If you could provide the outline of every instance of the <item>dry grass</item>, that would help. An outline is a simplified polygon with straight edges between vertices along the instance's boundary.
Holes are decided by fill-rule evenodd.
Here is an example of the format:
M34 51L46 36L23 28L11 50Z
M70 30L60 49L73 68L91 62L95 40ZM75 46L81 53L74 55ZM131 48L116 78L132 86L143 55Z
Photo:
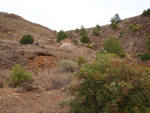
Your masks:
M63 69L64 71L68 72L72 72L78 67L77 63L71 60L67 59L68 60L63 60L59 61L59 67Z
M37 86L39 86L46 89L47 90L58 89L62 87L65 87L63 88L67 89L67 86L71 84L72 78L71 74L73 74L68 72L63 72L63 71L59 69L55 69L51 70L50 69L46 69L40 72L35 72L34 76L34 80L33 84Z

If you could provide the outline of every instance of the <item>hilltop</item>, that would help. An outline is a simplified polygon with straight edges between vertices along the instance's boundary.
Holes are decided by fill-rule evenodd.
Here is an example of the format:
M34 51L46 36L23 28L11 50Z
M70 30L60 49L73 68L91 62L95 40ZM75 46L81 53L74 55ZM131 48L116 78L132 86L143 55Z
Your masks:
M50 29L41 25L31 22L28 21L17 15L13 14L11 14L0 12L0 39L1 39L5 40L3 39L16 40L16 41L20 40L21 37L26 34L32 34L30 35L34 36L35 40L36 41L40 42L44 40L53 39L56 37L57 32Z

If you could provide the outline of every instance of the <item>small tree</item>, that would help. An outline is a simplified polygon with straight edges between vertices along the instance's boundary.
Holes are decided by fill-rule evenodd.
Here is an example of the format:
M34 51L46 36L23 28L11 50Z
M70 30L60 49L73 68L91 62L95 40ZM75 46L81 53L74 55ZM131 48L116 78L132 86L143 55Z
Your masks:
M116 36L112 36L103 43L104 47L105 50L110 53L114 53L119 56L121 56L119 57L123 56L124 52L125 53L122 46L121 42L119 42L118 38L114 37Z
M88 38L87 34L83 34L83 35L80 40L82 43L89 43L89 36Z
M10 84L13 86L17 86L27 80L31 80L32 78L32 74L27 72L27 69L25 68L23 68L19 65L21 64L18 64L12 68L10 75Z
M95 27L93 31L93 35L97 35L96 36L100 35L100 31L99 31L98 27Z
M123 61L115 60L116 59L110 60L111 58L105 59L107 54L105 54L103 59L101 58L97 60L92 63L83 65L79 72L75 74L76 77L82 81L72 87L69 87L70 92L75 95L74 96L73 100L69 102L70 108L70 113L148 113L150 109L150 86L150 75L149 77L150 70L149 68L141 67L137 64L133 62L132 63Z
M25 35L20 39L20 43L23 44L33 44L34 42L34 40L33 36L32 36L28 34L29 35Z
M150 50L150 35L147 35L147 39L146 44L149 50Z
M150 8L148 9L143 11L142 16L150 16Z
M83 25L81 27L80 33L81 35L86 34L87 34L87 33Z
M101 29L100 25L97 24L96 27L100 30Z
M121 21L121 19L118 13L117 13L113 16L115 17L112 17L110 21L112 22L110 23L117 23Z
M60 40L62 40L68 37L67 33L62 30L60 30L57 35L57 41L59 44Z
M80 32L79 31L78 27L77 29L76 27L76 33Z

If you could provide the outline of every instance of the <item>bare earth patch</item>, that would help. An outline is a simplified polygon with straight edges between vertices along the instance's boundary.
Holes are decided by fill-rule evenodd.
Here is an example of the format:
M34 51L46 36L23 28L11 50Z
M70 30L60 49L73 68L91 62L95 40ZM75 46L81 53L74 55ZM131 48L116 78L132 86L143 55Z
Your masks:
M38 89L34 91L23 93L16 93L13 89L9 88L2 88L4 89L0 89L0 112L3 113L67 113L68 109L67 107L61 108L60 107L58 104L60 102L64 100L70 99L71 97L72 96L68 96L65 92L61 92L60 90L53 90L47 91L40 89Z
M30 60L28 61L31 66L38 70L43 70L45 68L52 68L56 67L56 59L52 56L38 56L32 59L28 59Z

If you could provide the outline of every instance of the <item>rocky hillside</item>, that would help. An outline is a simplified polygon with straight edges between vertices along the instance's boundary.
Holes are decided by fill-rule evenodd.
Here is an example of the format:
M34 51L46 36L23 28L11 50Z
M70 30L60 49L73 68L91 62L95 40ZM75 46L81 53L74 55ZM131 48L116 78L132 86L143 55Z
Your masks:
M52 113L68 113L68 108L64 102L73 98L67 91L68 85L73 84L80 82L80 80L74 78L74 73L70 72L66 72L61 66L60 68L58 64L60 60L69 59L76 62L79 56L83 56L88 63L94 60L98 52L99 48L101 48L104 41L111 36L117 36L123 44L123 46L127 54L137 53L142 52L150 52L147 50L146 43L147 35L149 34L150 24L150 17L145 17L139 16L131 18L125 19L118 23L118 28L114 30L111 25L101 26L100 33L101 31L101 35L97 36L93 36L93 28L86 29L87 33L90 38L90 43L96 50L90 49L86 47L86 45L79 43L81 35L74 30L70 31L67 31L69 38L61 41L59 44L56 42L56 38L57 32L40 25L32 23L20 17L13 14L0 13L0 111L3 113ZM15 88L10 86L9 81L11 81L10 72L16 64L20 64L22 66L27 68L29 72L33 73L33 79L29 82L28 80L23 82L22 84ZM26 34L30 34L34 36L35 42L39 42L38 43L23 45L19 43L20 38ZM128 28L131 24L135 24L132 26L140 27L139 31ZM74 44L71 42L78 39L79 44ZM143 62L138 63L144 67ZM132 60L128 59L132 64ZM80 65L76 70L80 69ZM62 105L65 108L61 108ZM74 87L71 88L74 90Z
M119 39L122 43L125 50L128 54L144 52L150 52L147 50L146 43L147 35L149 34L150 24L150 17L144 17L140 15L140 16L133 17L131 18L125 19L118 23L118 28L114 30L111 25L109 25L101 26L100 33L102 34L99 36L94 36L93 33L93 28L89 28L85 30L87 31L89 38L90 36L90 42L95 49L97 49L101 48L104 41L111 36L115 36L119 38ZM0 16L0 39L6 39L17 40L17 41L25 34L30 34L34 36L35 42L39 42L40 44L44 44L44 45L48 44L52 45L56 44L56 38L57 32L49 29L45 27L28 21L19 16L13 14L3 13L1 11ZM74 30L70 31L67 31L68 36L73 40L78 40L78 42L79 42L81 35ZM131 24L137 26L137 27L140 26L142 27L138 30L136 31L132 31L134 30L129 28L129 27ZM120 34L121 32L123 32L121 37Z
M146 43L147 35L150 34L149 29L150 31L150 17L144 17L140 15L141 16L138 16L130 18L123 20L122 21L118 23L118 29L113 30L111 25L109 25L101 26L100 33L101 31L101 35L99 36L94 36L93 33L93 28L86 29L87 32L91 42L90 43L97 49L101 48L104 41L111 36L115 36L119 38L120 42L121 41L126 52L130 54L135 53L146 52L150 52L147 50ZM76 31L74 30L67 32L69 36L72 40L79 40L80 36L81 37L80 33L76 33ZM136 31L132 31L134 30L129 28L129 27L132 23L133 26L133 24L138 27L140 26L142 27L138 30ZM120 36L120 32L123 32L122 36Z
M42 42L42 40L55 38L57 33L57 32L43 26L30 22L26 20L21 17L14 14L12 14L4 13L0 12L0 39L4 39L19 40L22 36L26 34L30 34L34 36L35 40L35 41Z
M79 55L86 56L89 62L92 58L93 58L94 54L88 55L88 53L93 52L95 53L95 51L84 47L84 46L78 46L70 45L69 47L65 47L59 46L61 45L56 42L56 38L57 32L53 31L45 27L28 21L19 16L12 14L4 13L0 13L0 55L1 53L0 60L0 69L11 69L14 65L19 64L26 66L30 69L41 70L45 68L52 68L57 67L57 62L62 59L70 59L76 61ZM26 34L30 34L34 37L35 43L38 42L38 44L28 45L20 45L19 42L20 38Z

